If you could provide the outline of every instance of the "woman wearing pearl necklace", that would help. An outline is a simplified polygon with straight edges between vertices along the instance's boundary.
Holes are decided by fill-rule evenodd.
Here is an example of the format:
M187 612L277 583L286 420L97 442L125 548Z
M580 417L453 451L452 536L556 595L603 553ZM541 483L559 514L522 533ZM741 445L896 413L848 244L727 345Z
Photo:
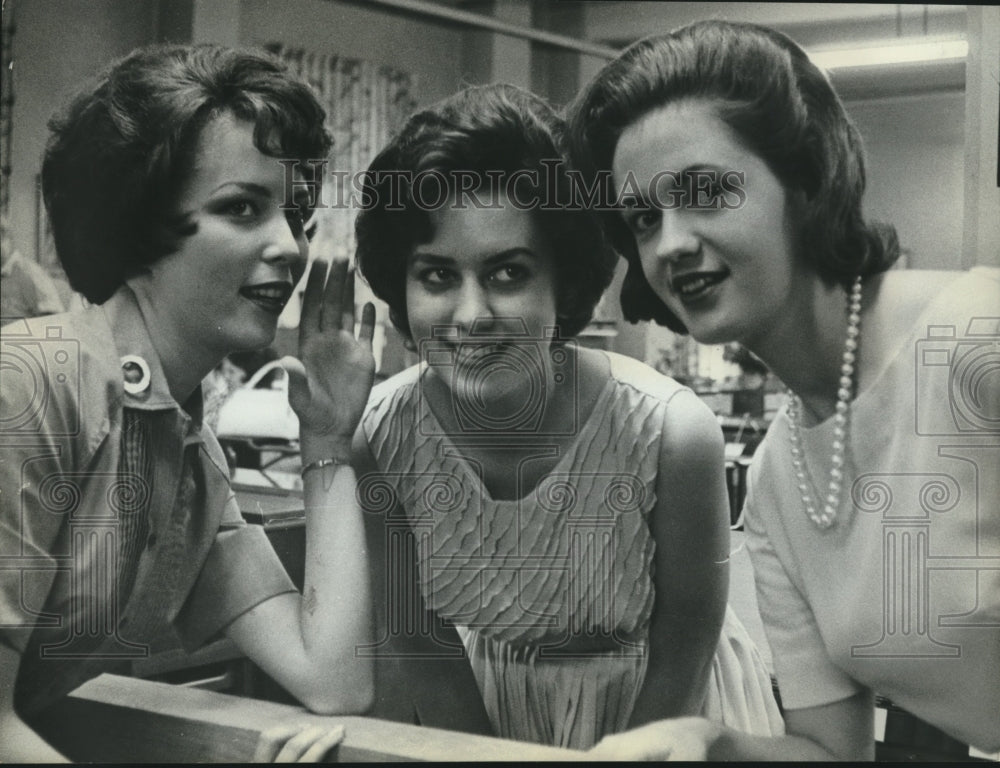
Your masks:
M573 153L588 183L612 180L614 190L627 190L606 220L609 235L630 266L621 292L624 315L631 321L651 319L705 343L742 342L790 389L789 405L778 414L754 457L745 517L760 607L772 653L786 721L785 737L747 737L699 718L665 720L603 741L596 749L606 756L684 759L873 759L873 697L878 694L961 742L989 751L1000 750L1000 594L997 454L1000 393L996 341L1000 333L1000 274L984 266L967 272L888 271L899 254L894 230L865 223L860 211L866 176L860 138L827 80L797 45L780 33L755 25L709 21L637 42L598 74L571 107Z

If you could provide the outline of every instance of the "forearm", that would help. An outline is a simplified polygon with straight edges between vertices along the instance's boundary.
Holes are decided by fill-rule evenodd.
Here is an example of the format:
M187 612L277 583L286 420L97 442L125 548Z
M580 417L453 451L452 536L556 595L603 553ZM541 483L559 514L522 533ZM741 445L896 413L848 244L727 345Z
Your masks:
M870 761L874 759L874 734L873 695L869 690L863 689L852 697L813 707L785 711L786 735L778 738L755 737L718 726L709 745L709 759L732 760L844 760Z
M286 593L267 600L236 619L226 631L252 660L310 709L323 714L359 714L370 708L373 695L373 672L371 660L359 656L355 650L370 637L370 603L363 523L355 495L355 473L349 465L333 464L305 473L306 539L304 594ZM314 453L303 450L303 459L307 466ZM325 453L324 457L341 456L337 453Z
M685 617L664 617L654 622L650 632L650 657L646 674L630 720L630 728L655 720L699 714L703 704L719 634L719 623L689 616Z
M373 693L372 661L357 654L357 647L370 641L371 625L371 602L362 514L356 499L356 477L352 466L332 465L309 471L304 478L307 534L304 589L300 609L300 622L303 651L309 668L317 675L329 675L332 668L337 670L338 687L348 694L354 710L363 711L370 706Z
M778 737L755 736L720 726L718 735L708 746L707 761L870 761L874 759L874 741L867 749L860 747L854 754L838 754L810 738L801 735L789 734Z
M589 754L595 759L615 760L742 761L822 761L837 760L870 761L875 757L870 693L862 692L852 698L825 705L786 713L787 736L755 736L733 730L717 722L701 717L687 717L654 721L644 726L604 738Z

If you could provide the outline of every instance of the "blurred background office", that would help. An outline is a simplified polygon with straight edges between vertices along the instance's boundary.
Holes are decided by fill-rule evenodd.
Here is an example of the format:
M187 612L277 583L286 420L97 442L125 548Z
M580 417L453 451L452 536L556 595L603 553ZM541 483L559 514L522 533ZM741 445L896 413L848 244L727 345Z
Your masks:
M207 42L268 47L306 77L322 96L334 137L312 255L350 255L354 252L355 178L411 112L470 84L506 81L531 89L561 107L617 51L642 36L709 16L758 22L784 30L826 68L865 139L868 155L867 215L896 225L904 254L898 268L961 268L1000 261L1000 172L997 155L1000 6L812 3L634 2L566 0L5 0L3 7L3 84L0 144L2 175L0 207L10 227L4 246L56 284L63 306L78 303L59 268L41 199L38 174L50 116L80 84L107 63L138 46L158 42ZM714 410L727 437L735 518L741 500L744 469L784 396L777 381L745 351L734 345L706 347L654 325L624 323L617 303L622 268L580 342L633 356L693 387ZM253 378L261 365L296 349L299 302L294 296L281 318L275 345L257 360L232 361L240 369L218 374L206 386L213 415L242 442L260 426L261 403L271 396L280 408L285 380L278 371ZM379 313L375 344L380 377L388 377L417 360L388 321L386 307L377 301ZM278 470L295 448L281 445L284 434L298 434L293 424L276 424L269 437L285 454L272 457ZM242 380L274 392L241 395L223 411ZM261 452L237 446L241 466ZM288 488L297 489L297 476L288 472ZM373 298L362 287L358 302Z
M868 214L896 224L905 253L902 268L958 268L1000 259L1000 190L997 185L997 70L1000 9L992 6L786 3L587 2L567 0L89 0L6 0L3 6L2 208L10 223L13 247L57 281L64 304L73 300L56 261L40 198L38 176L49 116L79 84L110 60L151 42L210 42L269 46L313 82L325 100L336 139L324 202L314 254L353 253L353 207L349 198L351 174L361 170L411 110L434 101L467 84L506 81L527 87L561 105L616 51L641 36L705 17L751 20L780 28L822 59L865 139L869 155ZM768 377L755 377L739 349L702 347L657 327L622 324L615 284L582 341L634 356L697 387L721 416L767 418L779 399L729 395L754 388L770 395ZM377 343L381 375L390 375L413 361L381 310ZM293 348L298 306L293 300L283 316L276 348L281 355Z
M788 33L826 68L864 138L868 153L867 215L896 225L904 252L899 268L963 269L976 264L1000 264L1000 166L997 159L1000 110L1000 6L808 3L649 2L547 0L3 0L0 117L0 211L5 217L4 258L16 251L32 272L54 283L60 305L70 308L78 303L59 267L41 200L39 174L49 118L84 81L109 62L139 46L157 42L208 42L269 47L312 83L325 104L335 138L312 255L350 255L354 251L352 181L412 111L470 84L504 81L529 88L562 107L615 52L642 36L706 17L762 22ZM220 366L206 386L212 419L232 438L227 445L244 516L268 528L293 578L302 578L301 499L293 425L277 418L288 411L283 376L272 361L296 349L299 302L293 299L283 314L274 348ZM714 410L725 433L734 529L738 530L746 465L784 395L764 367L739 346L704 347L657 326L623 323L617 299L623 267L580 342L635 357L692 386ZM753 591L752 576L744 554L733 558L731 600L767 656ZM380 305L376 349L380 377L387 377L415 362ZM163 674L164 665L149 664L143 675ZM359 288L358 302L372 298ZM192 666L186 657L173 666Z

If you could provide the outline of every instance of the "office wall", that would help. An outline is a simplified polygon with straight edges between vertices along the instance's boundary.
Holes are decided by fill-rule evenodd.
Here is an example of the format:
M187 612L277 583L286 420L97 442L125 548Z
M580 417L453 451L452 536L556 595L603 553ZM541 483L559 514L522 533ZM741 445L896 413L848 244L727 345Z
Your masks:
M10 217L16 244L27 257L35 255L36 201L36 181L47 136L46 124L51 116L86 78L96 73L106 62L154 39L157 3L148 0L16 0L15 11L16 30L12 47L15 103L12 112L11 192Z
M15 0L17 31L13 40L15 98L12 141L11 218L17 244L28 256L35 253L36 205L35 182L47 133L45 122L80 82L114 57L164 36L169 14L181 6L234 19L233 41L252 44L279 40L317 50L333 51L400 67L417 76L417 97L423 105L453 92L468 74L459 63L470 58L469 32L452 25L326 0L146 0ZM869 191L866 202L871 215L896 223L903 244L912 250L911 266L954 268L961 265L963 178L963 105L961 92L849 102L849 107L861 130L869 150ZM547 70L534 77L533 87L560 92L548 94L563 101L572 84L560 82L556 89ZM582 80L592 74L599 62L581 56L577 75ZM540 26L560 26L542 17ZM539 52L539 67L546 65L546 57Z
M377 9L320 0L243 0L240 4L240 41L246 44L262 44L277 41L321 52L328 52L390 65L416 76L419 85L415 94L422 105L451 93L459 87L461 74L455 63L461 58L462 34L460 29L414 18L389 14Z
M165 37L174 40L190 39L190 29L173 29L177 9L185 9L181 26L191 24L191 3L178 0L17 0L15 10L16 31L13 43L15 104L12 113L11 222L16 244L26 256L36 255L36 180L47 135L46 122L80 84L110 60L140 46ZM330 51L400 67L417 78L416 96L423 105L449 94L460 85L461 73L455 63L462 51L462 31L454 27L388 14L383 11L321 0L195 0L195 18L206 13L234 18L239 30L223 42L260 44L277 40L321 51Z
M868 188L865 200L866 211L871 218L892 223L897 227L901 246L910 250L909 267L928 269L960 269L962 264L964 176L964 92L952 92L847 103L847 108L863 136L868 156Z

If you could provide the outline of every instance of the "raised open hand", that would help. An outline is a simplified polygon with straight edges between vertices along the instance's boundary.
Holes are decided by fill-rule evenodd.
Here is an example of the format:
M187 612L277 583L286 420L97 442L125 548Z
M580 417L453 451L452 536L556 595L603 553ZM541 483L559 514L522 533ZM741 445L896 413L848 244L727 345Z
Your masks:
M375 316L374 306L369 302L363 308L359 334L355 337L354 273L346 259L337 259L330 266L319 260L314 261L307 280L299 329L299 357L285 357L282 362L289 375L289 401L299 420L302 444L311 439L349 443L360 420L373 382L375 366L372 350Z

